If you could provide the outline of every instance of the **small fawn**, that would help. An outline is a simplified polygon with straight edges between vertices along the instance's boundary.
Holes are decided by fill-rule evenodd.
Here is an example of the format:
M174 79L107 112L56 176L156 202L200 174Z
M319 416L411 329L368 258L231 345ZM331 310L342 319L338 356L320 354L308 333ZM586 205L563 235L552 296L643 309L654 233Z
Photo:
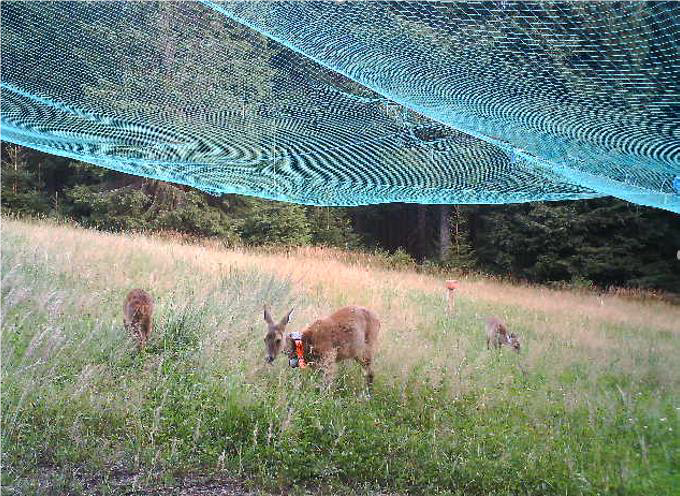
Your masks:
M311 366L319 366L323 369L326 386L330 385L334 377L337 362L348 359L355 359L362 367L368 389L371 389L374 376L372 368L372 362L381 323L375 313L368 309L357 306L347 306L329 316L315 321L299 334L299 341L301 341L304 359ZM264 311L264 319L269 327L264 339L267 351L266 361L271 364L280 352L287 353L292 360L296 360L296 346L295 339L285 332L292 310L276 324L265 304Z
M139 350L145 347L152 331L152 316L154 308L153 298L145 291L140 289L132 289L127 296L123 308L123 320L125 328L129 332L136 338Z
M486 324L487 338L486 336L487 349L490 349L490 345L497 349L504 345L512 347L516 352L520 352L520 344L518 336L515 333L509 332L504 322L500 319L496 317L490 317L486 319Z

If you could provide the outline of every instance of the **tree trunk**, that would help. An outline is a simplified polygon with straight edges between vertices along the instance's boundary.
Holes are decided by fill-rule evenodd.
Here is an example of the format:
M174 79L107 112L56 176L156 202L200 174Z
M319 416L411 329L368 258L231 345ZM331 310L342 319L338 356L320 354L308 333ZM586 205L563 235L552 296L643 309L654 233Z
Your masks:
M8 153L10 160L13 164L15 174L12 189L13 193L17 193L18 189L18 172L22 158L22 150L19 145L15 145L8 148Z
M455 213L454 217L455 219L453 222L453 226L455 245L455 252L457 257L460 257L460 225L461 219L460 208L461 207L457 206L453 208Z
M439 234L439 255L441 261L445 261L449 256L451 242L450 223L450 205L440 205Z
M427 254L427 205L423 205L419 204L417 207L417 234L418 244L417 248L418 252L418 256L421 260L425 258Z

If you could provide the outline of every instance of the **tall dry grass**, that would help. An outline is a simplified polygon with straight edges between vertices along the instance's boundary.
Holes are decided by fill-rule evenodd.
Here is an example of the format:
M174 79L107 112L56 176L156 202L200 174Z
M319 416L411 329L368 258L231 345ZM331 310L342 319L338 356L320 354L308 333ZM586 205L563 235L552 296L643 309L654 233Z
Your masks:
M25 222L3 219L3 388L10 391L3 400L3 440L14 463L27 462L18 440L32 438L34 462L42 449L51 465L77 466L96 453L103 469L131 456L135 470L210 467L246 472L261 464L263 478L279 477L282 483L317 480L348 485L353 477L362 483L406 489L456 490L454 482L468 483L470 492L517 490L530 479L534 490L547 480L557 488L585 492L633 488L632 479L641 476L647 487L664 488L678 474L668 469L677 454L679 367L675 366L680 345L680 308L660 301L643 301L467 278L458 292L455 315L447 316L443 279L415 272L380 269L370 258L317 248L293 249L278 253L226 250L216 244L187 244L157 237L109 234L44 222ZM283 365L265 367L261 305L267 301L279 315L293 304L297 308L290 329L297 329L346 303L373 308L382 319L382 333L376 365L377 393L370 403L354 403L360 374L347 364L336 396L318 397L311 378L293 374ZM122 330L121 311L124 294L132 287L146 288L157 298L157 331L148 354L136 356ZM523 339L521 355L488 353L485 349L482 317L500 315ZM306 442L320 463L298 468L295 441ZM390 464L389 457L369 455L393 448L399 438L409 447ZM325 442L312 434L326 422L333 424L333 435ZM630 430L610 447L599 436ZM460 473L439 475L446 463L458 463ZM51 436L41 442L31 437L48 424ZM494 464L517 473L495 478ZM56 442L69 445L63 456L53 453ZM538 457L533 464L522 463L521 452ZM301 389L313 408L290 390ZM397 424L394 408L406 415ZM578 468L583 463L596 463L593 469ZM579 482L588 472L589 486ZM227 436L219 442L205 436ZM92 415L84 419L78 408ZM475 465L483 472L475 479Z
M87 279L92 295L82 306L94 305L99 292L114 288L144 287L167 293L177 286L177 268L205 279L218 279L234 269L259 271L290 281L296 293L314 297L315 304L296 312L293 325L301 326L342 305L359 304L375 309L383 321L383 354L395 357L402 367L409 361L418 362L424 357L446 361L464 358L454 350L465 348L473 341L480 340L481 333L455 331L461 325L481 327L475 322L490 314L500 315L529 339L527 363L540 359L550 347L578 348L596 360L624 360L628 349L638 349L657 334L680 337L680 307L658 301L633 301L613 295L602 295L519 285L478 279L465 279L456 297L460 319L453 318L441 334L424 341L419 338L419 329L431 329L442 316L445 294L442 280L428 275L376 268L369 257L348 264L343 262L344 254L333 249L313 248L290 249L283 253L250 253L244 249L226 250L215 245L179 244L156 237L115 235L43 223L33 224L5 221L6 227L21 236L56 269ZM194 286L194 298L200 299L210 285ZM428 304L403 304L413 298L413 291ZM414 350L413 339L420 340Z

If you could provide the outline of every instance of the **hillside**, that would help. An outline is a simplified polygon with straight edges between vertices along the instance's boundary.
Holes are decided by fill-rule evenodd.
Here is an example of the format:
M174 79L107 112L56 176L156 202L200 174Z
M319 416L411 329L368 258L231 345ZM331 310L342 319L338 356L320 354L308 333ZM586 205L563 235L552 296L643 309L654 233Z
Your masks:
M369 258L313 248L276 253L224 249L216 245L190 245L159 238L110 234L42 222L25 222L2 220L2 414L3 486L21 495L48 484L60 492L122 491L112 474L135 474L125 491L166 484L189 474L226 474L271 490L301 487L370 492L380 490L461 494L670 494L680 483L680 375L680 308L666 303L507 284L483 279L463 280L454 316L446 315L442 280L413 272L380 269ZM374 308L382 319L382 335L376 362L376 389L370 399L363 394L360 370L354 363L342 365L333 392L317 391L315 372L289 369L283 358L268 367L264 361L262 303L271 304L275 317L295 306L289 330L299 330L316 318L348 303ZM156 299L155 331L148 350L138 355L122 327L122 305L126 292L135 286L149 290ZM502 316L523 340L521 354L487 352L481 318L490 315Z

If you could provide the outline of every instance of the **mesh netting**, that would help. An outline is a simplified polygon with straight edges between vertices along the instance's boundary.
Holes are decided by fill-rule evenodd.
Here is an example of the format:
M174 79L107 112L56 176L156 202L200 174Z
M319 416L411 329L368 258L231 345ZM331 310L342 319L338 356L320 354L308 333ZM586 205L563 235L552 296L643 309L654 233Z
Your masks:
M2 139L120 171L190 185L212 193L238 193L318 205L350 205L397 201L428 203L497 203L588 198L606 195L680 212L680 196L676 189L680 172L680 3L384 2L3 2L2 7Z

